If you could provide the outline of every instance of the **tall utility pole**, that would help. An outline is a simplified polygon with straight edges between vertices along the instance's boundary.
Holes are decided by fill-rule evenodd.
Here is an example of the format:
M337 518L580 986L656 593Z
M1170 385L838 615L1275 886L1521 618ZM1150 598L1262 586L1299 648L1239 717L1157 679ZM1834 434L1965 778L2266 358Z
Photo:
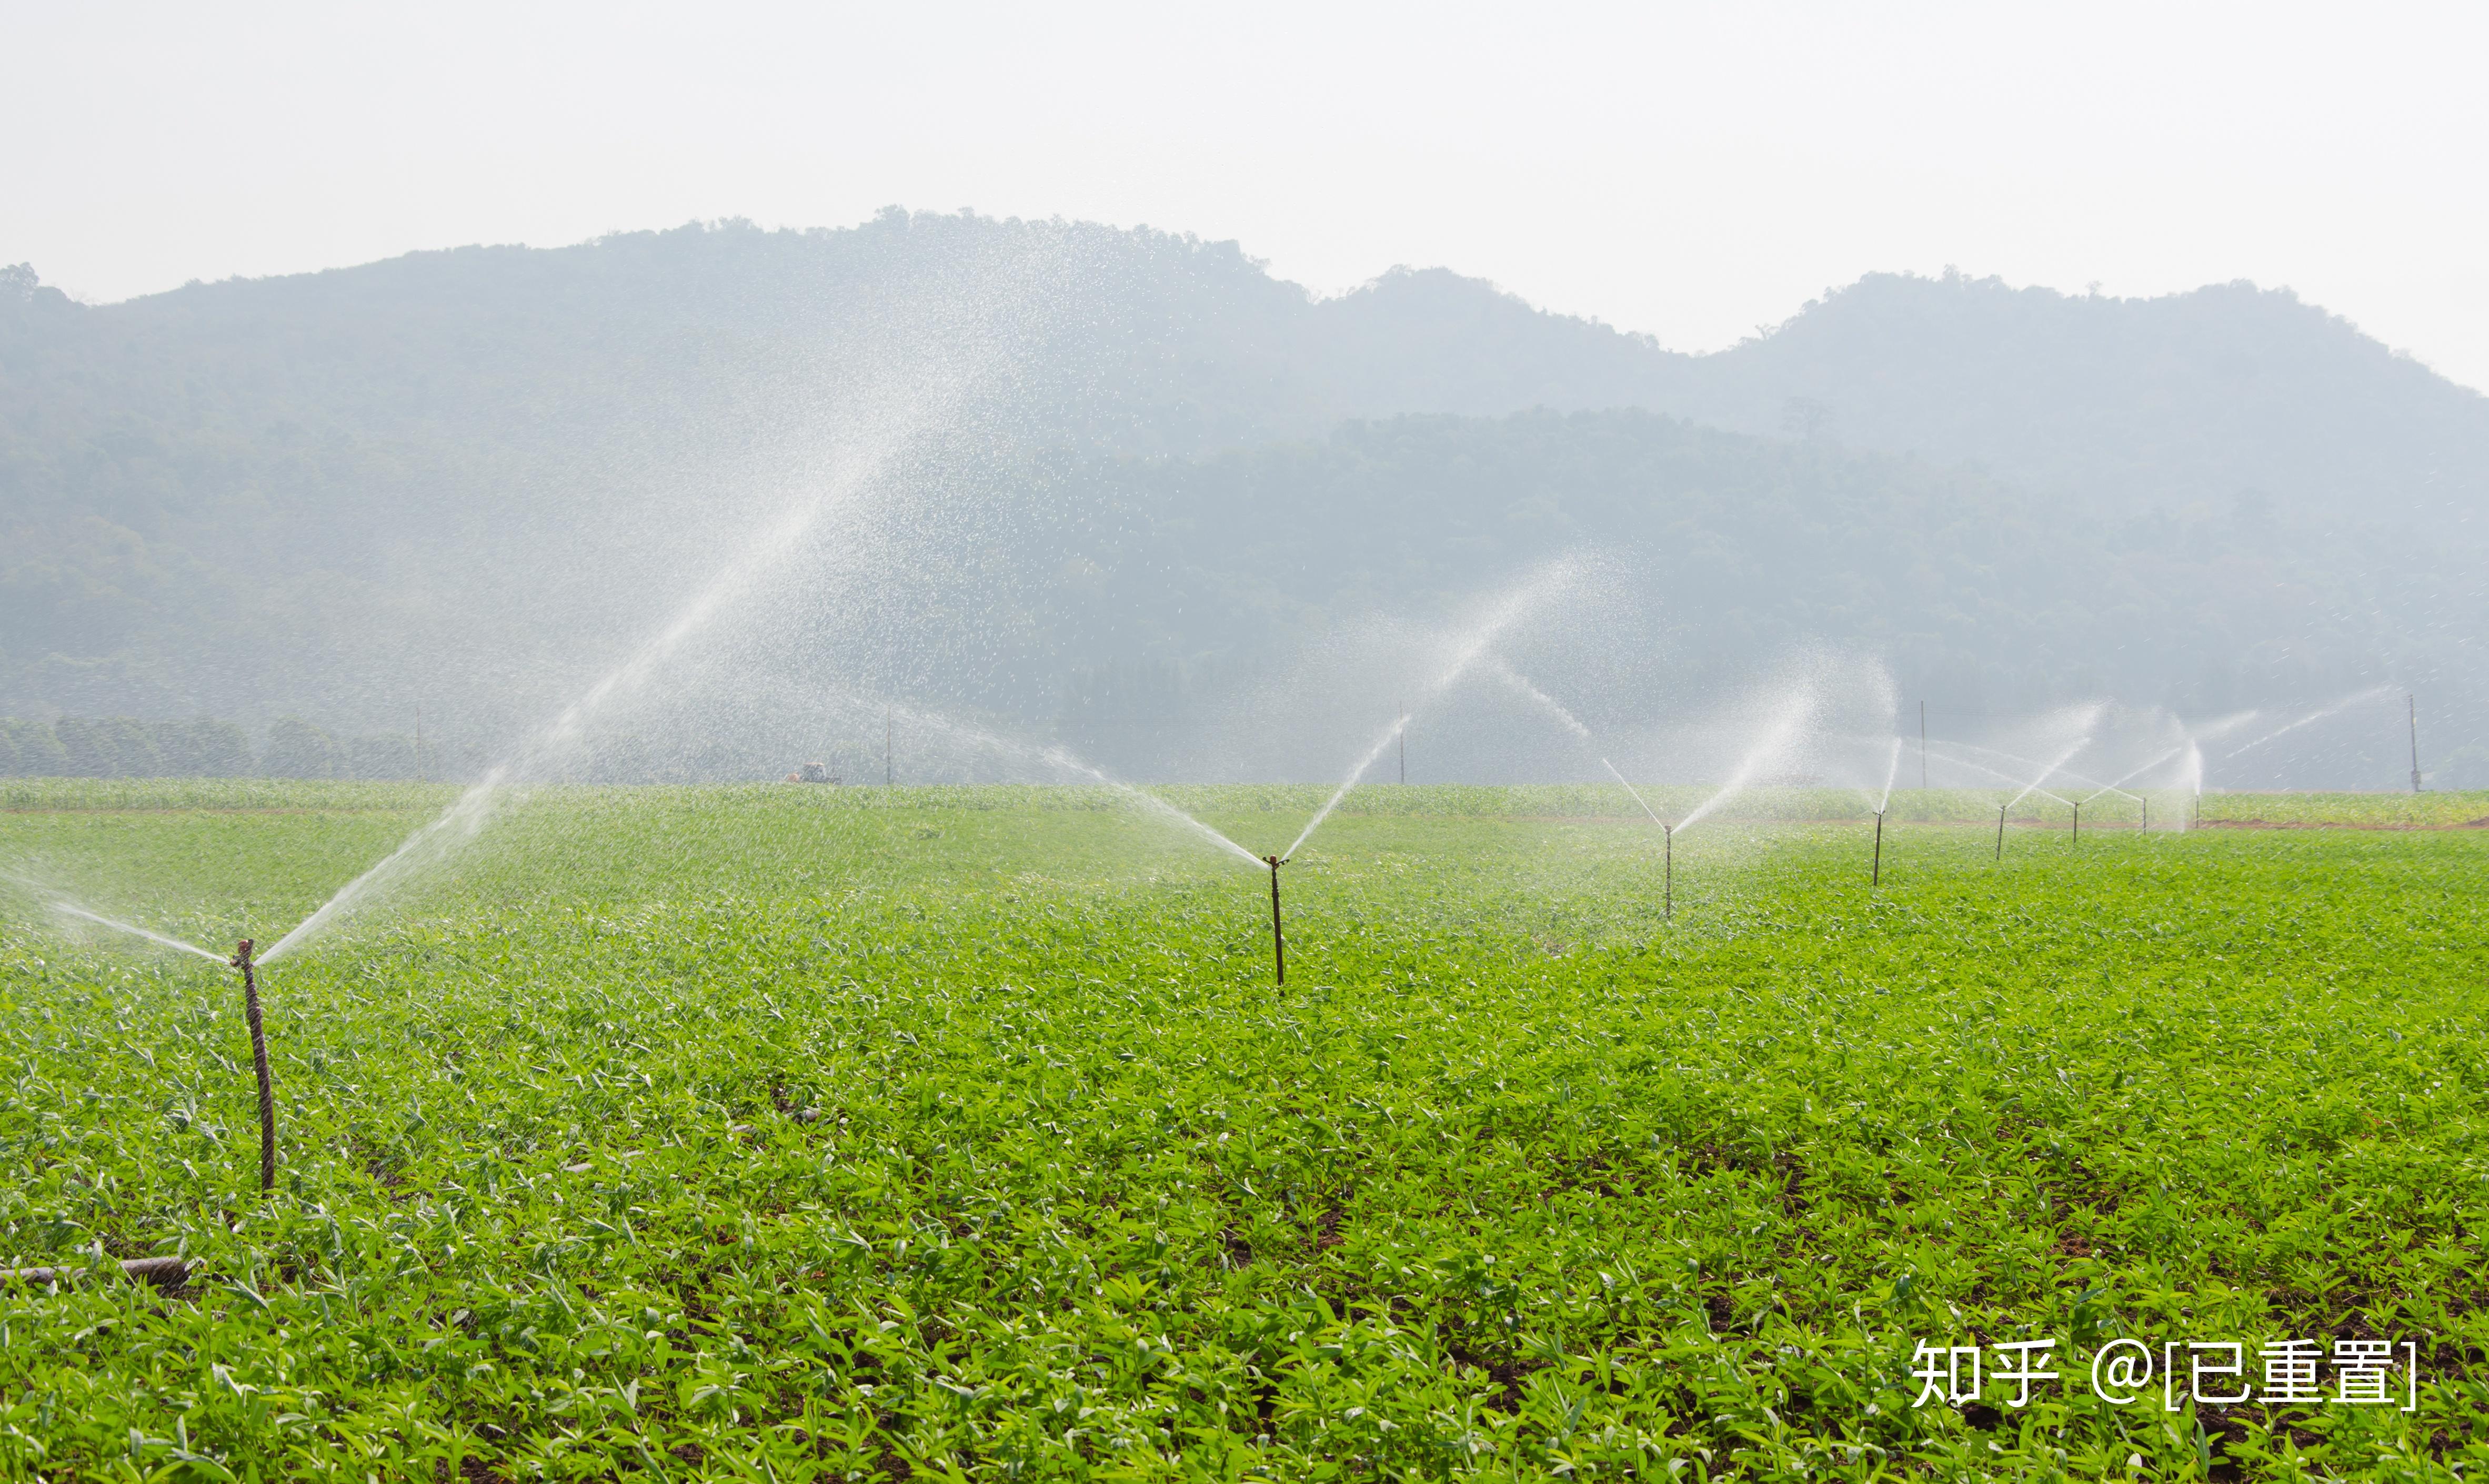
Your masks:
M2411 753L2411 787L2414 794L2422 791L2422 779L2417 748L2417 728L2416 697L2407 694Z
M1924 699L1919 704L1921 728L1922 756L1922 790L1928 789L1928 753L1927 709Z

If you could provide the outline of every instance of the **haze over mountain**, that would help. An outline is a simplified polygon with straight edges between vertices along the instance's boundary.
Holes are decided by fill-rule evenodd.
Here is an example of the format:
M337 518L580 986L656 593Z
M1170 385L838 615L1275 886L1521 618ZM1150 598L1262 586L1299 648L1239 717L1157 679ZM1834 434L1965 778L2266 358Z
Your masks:
M2150 301L2069 296L1969 278L1866 277L1731 351L1690 357L1439 270L1404 271L1327 300L1272 277L1235 245L1100 227L891 213L847 231L766 232L739 224L626 234L565 249L466 248L292 278L204 284L117 305L76 305L14 269L0 294L0 712L258 717L295 711L336 728L398 728L415 697L483 737L541 714L686 598L798 487L878 448L864 479L908 492L839 518L873 560L818 558L774 614L773 666L899 692L927 687L1036 728L1095 728L1096 677L1138 665L1174 677L1256 664L1357 611L1437 613L1531 554L1604 549L1655 613L1635 640L1720 685L1809 642L1884 653L1915 695L2029 705L2098 692L2197 708L2294 699L2374 679L2430 687L2441 750L2469 746L2479 705L2480 540L2468 517L2489 491L2489 403L2286 293L2230 284Z

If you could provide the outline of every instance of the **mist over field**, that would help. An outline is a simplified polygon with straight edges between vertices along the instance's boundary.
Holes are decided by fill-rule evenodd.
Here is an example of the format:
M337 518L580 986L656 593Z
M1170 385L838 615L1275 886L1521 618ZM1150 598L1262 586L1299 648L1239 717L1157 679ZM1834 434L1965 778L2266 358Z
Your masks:
M2404 693L2419 698L2421 769L2442 785L2489 785L2489 680L2475 643L2489 561L2489 403L2282 289L2233 283L2145 300L2010 288L1990 278L1869 274L1729 350L1691 357L1440 270L1400 271L1329 299L1275 277L1239 244L1085 224L891 211L848 230L765 231L737 221L615 235L559 250L474 246L296 276L204 283L115 304L72 302L25 265L0 273L0 690L14 771L472 777L651 642L663 642L560 771L615 781L774 778L806 759L877 778L902 705L1149 779L1323 779L1410 698L1413 651L1531 565L1563 558L1586 575L1510 643L1531 676L1612 735L1710 712L1807 654L1888 670L1900 727L1974 737L2007 718L2099 699L2201 721L2256 708L2277 723L2366 691L2376 699L2211 782L2231 786L2402 786L2409 773ZM1479 683L1415 729L1437 782L1598 777L1595 759ZM916 782L975 775L921 728L903 751Z

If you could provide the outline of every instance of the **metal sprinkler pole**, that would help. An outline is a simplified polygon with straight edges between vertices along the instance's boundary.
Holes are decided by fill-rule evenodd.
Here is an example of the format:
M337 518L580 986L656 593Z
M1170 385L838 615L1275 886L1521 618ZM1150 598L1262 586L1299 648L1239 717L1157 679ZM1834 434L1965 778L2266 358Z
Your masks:
M1673 921L1673 826L1664 825L1664 890L1663 894L1664 921Z
M2416 697L2407 694L2412 766L2411 771L2411 786L2414 793L2422 792L2422 780L2417 749L2417 728Z
M1884 813L1878 810L1874 815L1874 862L1871 879L1871 886L1880 885L1880 847L1884 819Z
M2079 837L2079 802L2074 802L2070 806L2073 812L2072 834L2072 842L2078 842Z
M2011 805L2000 805L1995 849L1995 858L2001 860L2007 811Z
M1283 986L1285 982L1284 952L1278 868L1284 863L1278 856L1264 857L1270 869L1274 962L1274 977L1276 985Z
M252 940L242 940L229 963L240 970L243 980L246 1016L256 1076L261 1138L261 1187L264 1193L272 1191L276 1159L275 1131L272 1081L266 1048L261 1004L256 990Z
M2141 816L2139 831L2148 834L2149 824L2149 815L2148 797L2143 797L2138 799Z

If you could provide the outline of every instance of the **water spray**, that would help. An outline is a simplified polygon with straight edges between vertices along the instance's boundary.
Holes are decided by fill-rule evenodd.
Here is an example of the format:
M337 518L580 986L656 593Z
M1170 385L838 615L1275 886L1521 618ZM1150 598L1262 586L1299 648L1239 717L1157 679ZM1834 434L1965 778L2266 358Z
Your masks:
M1498 637L1544 599L1551 588L1573 580L1575 568L1568 559L1540 568L1532 577L1509 591L1474 628L1445 669L1420 690L1417 699L1420 706L1445 691L1487 653ZM1311 817L1281 858L1290 859L1321 827L1348 793L1393 744L1403 738L1413 716L1405 710L1359 760L1331 795Z
M1873 811L1874 821L1874 838L1873 863L1871 869L1871 887L1880 886L1880 861L1881 840L1887 811L1904 748L1904 741L1897 735L1893 740L1892 752L1883 790ZM1926 767L1925 745L1923 736L1922 754L1923 775Z
M1285 981L1284 953L1279 878L1279 868L1284 862L1282 857L1272 855L1264 858L1269 868L1271 882L1272 919L1274 957L1274 983L1283 987Z
M246 1014L256 1078L261 1139L261 1188L264 1194L273 1190L276 1159L275 1127L272 1081L266 1047L261 1003L256 988L252 940L242 939L229 964L242 972Z
M2390 686L2379 685L2357 692L2308 713L2262 735L2223 755L2219 760L2228 761L2265 745L2279 737L2337 714L2359 703L2390 695ZM2413 727L2416 735L2416 700L2413 704Z
M157 944L206 958L213 962L225 962L224 958L216 954L183 940L140 926L105 916L66 900L55 899L48 904L54 912L138 937Z
M267 1053L262 1010L256 987L252 939L241 940L230 959L180 938L96 912L57 897L48 903L55 913L123 932L157 944L239 969L243 976L246 1020L252 1050L261 1131L261 1187L264 1193L273 1189L276 1153L272 1085ZM138 1270L126 1263L125 1269L134 1272Z
M1673 920L1673 839L1674 827L1662 819L1608 758L1603 756L1599 759L1651 820L1663 830L1664 857L1663 899L1664 920Z

